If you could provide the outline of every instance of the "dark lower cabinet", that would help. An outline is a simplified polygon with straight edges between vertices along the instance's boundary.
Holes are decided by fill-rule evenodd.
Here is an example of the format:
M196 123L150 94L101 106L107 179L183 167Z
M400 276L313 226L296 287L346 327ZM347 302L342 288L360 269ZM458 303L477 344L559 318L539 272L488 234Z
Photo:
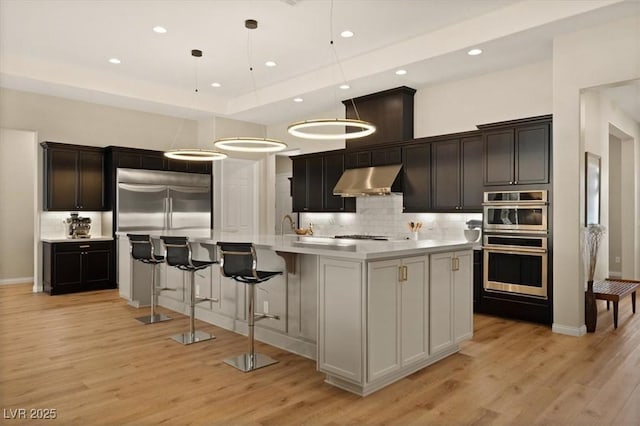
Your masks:
M80 242L43 243L43 280L44 290L52 295L71 293L86 291L116 288L115 275L115 266L114 245L113 241L92 241L88 240Z
M483 254L482 250L474 250L473 253L473 306L474 312L480 311L481 298L481 294L483 286Z

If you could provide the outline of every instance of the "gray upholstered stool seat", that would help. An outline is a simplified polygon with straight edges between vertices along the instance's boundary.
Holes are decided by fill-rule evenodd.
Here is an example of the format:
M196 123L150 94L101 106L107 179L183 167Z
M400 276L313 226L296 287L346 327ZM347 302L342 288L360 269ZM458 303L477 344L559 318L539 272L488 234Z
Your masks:
M281 271L257 271L257 258L255 248L252 243L226 242L218 242L217 244L220 249L221 258L220 262L222 275L233 279L238 282L249 284L248 299L248 323L249 345L248 352L226 360L225 363L246 372L270 365L279 362L263 354L256 353L254 349L254 328L256 320L266 319L281 319L278 315L262 313L255 313L255 285L265 282L277 275L283 274Z

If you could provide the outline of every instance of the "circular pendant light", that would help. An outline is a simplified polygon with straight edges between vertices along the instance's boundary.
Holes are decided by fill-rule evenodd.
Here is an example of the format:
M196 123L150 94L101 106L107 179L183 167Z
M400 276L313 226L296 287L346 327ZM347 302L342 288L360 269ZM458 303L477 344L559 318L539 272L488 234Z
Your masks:
M227 158L227 155L223 153L215 151L202 149L175 149L164 152L164 156L169 158L178 160L201 161L214 161L221 160Z
M297 122L288 126L287 130L291 135L306 139L327 140L353 139L367 136L373 134L376 130L376 126L369 122L361 120L354 100L351 97L351 102L357 119L344 118L326 119L315 119ZM329 42L331 50L341 74L343 82L340 88L345 90L350 88L345 77L345 74L336 51L333 39ZM343 127L344 131L336 133L327 133L315 131L313 129L326 128L334 128L337 127ZM333 0L331 0L330 6L329 35L333 36Z
M223 153L211 150L194 148L190 148L186 149L169 149L164 152L165 157L176 160L199 161L215 161L227 158L227 155ZM203 54L201 50L197 49L191 49L191 56L196 59L201 58ZM195 93L198 93L198 75L197 60L196 62L196 70ZM174 138L174 143L180 133L185 120L183 119L179 128Z
M232 138L225 138L219 139L214 142L214 146L218 148L230 151L245 152L267 153L280 151L288 147L284 142L273 139L246 137L234 137Z
M308 120L294 123L288 126L288 132L293 135L301 138L325 140L340 139L351 139L363 137L373 134L377 129L374 125L366 121L351 119L320 119ZM324 127L341 127L345 128L345 132L335 133L317 133L312 130ZM350 128L357 130L350 132L346 130Z
M275 139L251 137L233 137L229 138L222 138L214 141L214 146L222 150L241 152L264 153L278 152L288 147L285 143ZM251 39L250 35L251 31L258 28L258 22L252 18L245 20L245 28L249 30L247 46L249 70L254 93L256 92L256 85L253 73L254 70L252 65L251 50Z

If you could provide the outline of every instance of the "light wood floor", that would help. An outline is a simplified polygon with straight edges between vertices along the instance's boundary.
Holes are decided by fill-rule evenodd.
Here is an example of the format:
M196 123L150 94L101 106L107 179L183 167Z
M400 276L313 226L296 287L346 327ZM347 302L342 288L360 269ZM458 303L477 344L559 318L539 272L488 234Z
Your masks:
M477 424L640 425L640 313L632 316L629 297L620 303L620 324L614 332L611 315L600 303L597 333L578 338L554 334L546 327L479 315L475 316L475 338L463 344L461 352L363 399L326 384L312 361L258 342L258 349L280 360L278 364L246 375L222 363L224 358L244 351L247 338L202 322L197 327L215 333L218 339L189 346L179 345L166 337L189 327L186 318L170 311L174 321L144 326L133 319L147 312L129 307L118 296L116 290L60 296L32 293L30 284L0 286L0 406L3 410L0 424L19 424L24 422L9 419L9 409L27 408L57 409L56 421L29 421L40 424L118 425L179 424L230 424L291 425L314 424Z

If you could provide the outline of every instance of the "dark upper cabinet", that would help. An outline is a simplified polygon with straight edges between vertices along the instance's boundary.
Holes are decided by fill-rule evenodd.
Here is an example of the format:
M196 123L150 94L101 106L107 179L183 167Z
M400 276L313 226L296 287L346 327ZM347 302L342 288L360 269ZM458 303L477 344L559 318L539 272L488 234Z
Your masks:
M81 210L104 210L106 207L106 200L104 188L105 162L103 151L95 152L88 152L80 151L78 159L79 167L78 199Z
M416 90L408 87L403 86L343 101L345 108L345 117L351 119L358 119L368 121L376 126L376 131L372 134L365 137L346 140L346 146L348 150L354 149L358 150L372 148L376 145L404 141L413 139L414 117L414 105L413 98Z
M345 164L345 157L342 152L331 152L324 154L314 154L296 157L292 159L293 174L292 181L292 211L297 212L355 212L355 198L345 198L333 195L333 189L343 173Z
M402 148L399 146L362 151L348 152L344 153L345 159L345 169L385 165L396 164L402 164Z
M340 178L344 170L344 155L340 153L323 156L323 211L332 212L355 212L355 198L351 197L343 197L333 195L333 189Z
M73 210L98 211L107 209L106 202L104 180L105 162L103 149L50 142L43 142L45 170L44 175L45 182L44 201L44 209L50 211L64 211Z
M513 184L514 166L515 157L514 153L515 149L514 142L514 131L511 129L489 132L484 135L485 153L485 164L484 185L506 185Z
M43 282L44 290L52 295L111 288L115 288L115 262L113 242L109 241L98 242L84 241L81 242L43 243Z
M118 147L108 147L108 151L113 169L124 168L171 171L210 174L212 170L212 162L206 161L189 161L169 159L165 157L163 152L157 151Z
M515 128L515 169L514 184L538 184L549 183L549 150L550 152L549 135L550 130L548 124L542 124L533 126L521 127Z
M403 212L425 212L430 210L431 206L431 144L426 142L403 146L402 151L403 165L402 172Z
M323 158L320 156L307 159L307 211L322 211L323 207Z
M469 137L463 137L461 141L461 206L462 210L481 211L484 191L483 178L483 143L481 135Z
M516 125L517 121L477 127L485 130L483 135L485 152L484 175L484 184L488 186L501 185L548 184L550 180L550 117L545 117L521 120L532 122L528 124Z
M322 156L312 156L312 157L293 158L293 197L292 208L294 212L315 212L322 211L323 197L323 160Z
M480 211L482 207L483 186L482 181L482 138L478 135L463 137L458 137L454 139L432 142L432 211Z
M383 149L371 150L371 166L378 166L394 164L401 164L402 160L401 147L394 147Z
M445 211L458 210L460 207L460 196L461 192L460 175L460 139L454 139L431 143L432 157L431 167L432 177L432 211Z
M308 209L307 202L307 163L306 158L294 158L292 161L292 174L293 174L291 182L292 202L292 210L295 212L303 212Z

